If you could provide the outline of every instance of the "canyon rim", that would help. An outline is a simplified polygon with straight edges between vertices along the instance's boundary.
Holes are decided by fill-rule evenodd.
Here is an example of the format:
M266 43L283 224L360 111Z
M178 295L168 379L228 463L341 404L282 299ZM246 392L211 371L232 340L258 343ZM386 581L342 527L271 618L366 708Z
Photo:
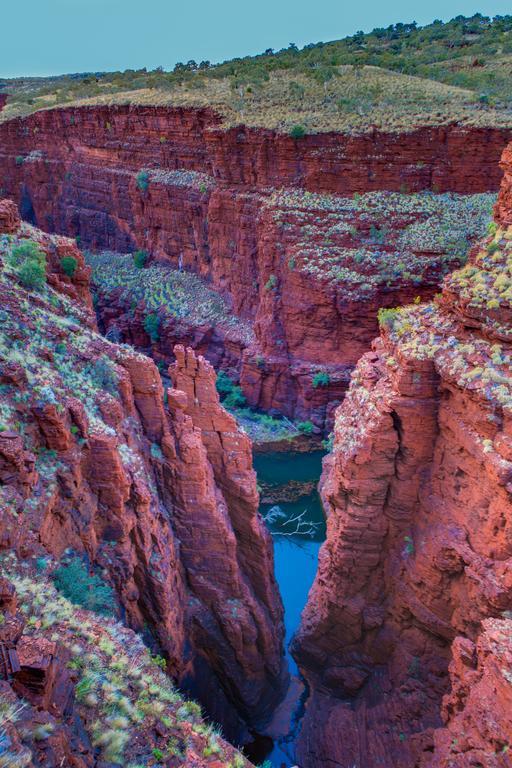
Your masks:
M192 61L164 69L0 79L0 768L154 768L509 768L512 760L512 16L477 15L424 25L400 23L326 43L294 46L215 64Z

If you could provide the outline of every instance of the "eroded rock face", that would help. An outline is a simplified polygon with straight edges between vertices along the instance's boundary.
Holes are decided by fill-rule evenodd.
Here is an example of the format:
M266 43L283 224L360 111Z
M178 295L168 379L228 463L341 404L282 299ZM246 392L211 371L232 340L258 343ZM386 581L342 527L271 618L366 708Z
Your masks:
M422 766L429 768L465 767L478 764L500 768L505 768L511 764L510 745L510 714L512 706L512 641L510 620L486 619L482 624L482 630L475 643L465 637L457 637L452 646L452 660L449 667L451 690L443 699L442 716L445 726L434 731L434 749L431 757L426 756Z
M186 363L176 374L182 389L172 389L165 406L162 381L154 362L130 348L109 343L96 333L88 303L62 301L59 296L75 287L49 272L47 281L55 292L30 297L6 270L0 278L0 301L3 311L0 368L3 428L0 434L0 540L4 549L11 548L26 557L46 551L59 558L68 547L86 555L108 573L131 626L139 631L148 625L168 662L169 671L202 698L233 739L244 740L248 728L257 728L281 695L286 676L282 654L282 610L274 578L271 543L257 515L258 497L249 441L219 404L213 369L191 352L179 351ZM50 271L54 255L69 247L82 265L80 252L60 239L40 235L25 224L12 245L29 237L45 246ZM213 421L202 423L202 403Z
M314 276L286 266L296 258L300 242L293 243L298 227L293 217L277 227L271 187L287 188L342 195L379 190L479 192L497 190L500 176L497 160L510 135L510 130L462 129L455 126L417 130L403 135L375 132L361 136L318 134L297 141L287 135L242 126L225 131L219 127L220 119L212 110L158 107L107 106L48 110L0 124L0 168L5 192L18 200L24 219L46 229L79 237L88 246L126 251L144 248L156 259L198 273L231 299L234 313L255 323L256 343L230 337L216 328L171 327L156 352L168 361L174 342L189 344L236 375L250 404L268 410L274 409L298 421L311 421L318 430L330 430L334 410L345 394L352 366L376 334L375 310L434 293L440 281L415 282L410 275L400 282L385 280L376 295L351 298ZM135 318L133 327L125 328L131 306L102 303L108 322L118 321L125 339L147 342ZM310 237L311 242L327 242L328 216ZM330 384L315 388L311 382L319 367L327 369ZM328 247L335 249L351 238L335 237Z
M236 420L221 407L215 385L215 372L210 364L191 350L178 346L175 350L176 361L169 371L175 387L168 389L168 401L175 413L175 436L179 437L176 464L170 485L175 487L175 525L181 548L181 558L196 601L191 607L192 637L198 647L203 648L203 658L215 669L218 680L212 686L211 710L220 714L219 688L225 692L236 691L240 711L254 727L265 723L282 694L286 680L286 671L282 660L283 612L274 575L273 551L270 536L258 514L258 495L249 437L237 426ZM193 674L194 685L201 686L202 667L197 664ZM201 464L207 468L204 473L200 471Z
M334 450L325 461L320 490L327 515L327 540L321 551L319 568L293 649L312 689L299 744L299 762L311 768L326 764L365 766L465 765L502 766L511 764L506 748L512 724L508 703L510 680L492 677L509 652L510 619L501 619L512 606L512 486L511 415L512 349L510 332L511 229L500 229L473 253L470 265L448 277L441 297L434 303L387 313L381 319L381 336L356 367L347 396L336 415ZM499 222L508 221L503 211L511 178L506 175L498 209Z

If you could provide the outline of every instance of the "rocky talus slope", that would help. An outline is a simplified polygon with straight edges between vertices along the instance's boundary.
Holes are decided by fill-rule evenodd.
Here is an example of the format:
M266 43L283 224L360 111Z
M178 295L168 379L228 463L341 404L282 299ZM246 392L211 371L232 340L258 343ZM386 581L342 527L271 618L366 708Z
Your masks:
M220 405L212 367L191 351L177 350L177 363L170 373L176 385L165 390L155 363L129 347L110 343L97 333L87 288L89 272L75 244L63 237L49 236L20 221L13 203L0 203L0 306L0 547L30 562L47 555L58 559L70 550L104 572L119 601L119 612L131 628L145 633L165 660L168 672L186 689L193 692L233 740L243 741L264 722L281 694L286 676L282 654L282 607L274 579L271 541L257 515L258 496L249 440ZM26 249L35 249L47 272L35 285Z
M319 568L293 649L312 690L299 743L299 762L309 768L332 766L468 767L501 768L512 765L512 234L511 207L512 154L508 148L503 157L505 176L489 237L474 250L467 266L446 278L442 293L431 303L380 312L381 335L356 366L346 398L336 413L334 447L325 464L320 489L327 516L327 540L321 551Z
M224 129L220 116L210 109L122 105L77 107L40 111L23 119L11 119L0 124L0 171L3 193L18 201L24 219L48 231L80 237L82 245L128 253L143 248L156 260L176 269L194 272L224 297L233 316L250 326L249 333L237 333L233 326L199 318L196 324L172 321L155 352L169 362L174 342L191 344L238 379L251 406L276 410L295 420L310 420L318 430L330 429L334 409L343 397L353 365L377 332L375 309L409 301L416 295L430 297L457 256L464 257L468 242L433 242L428 235L437 227L448 235L456 224L439 221L431 201L403 205L401 191L474 194L495 191L499 184L498 158L510 135L510 129L446 125L403 132L325 133L295 138L279 132L243 126ZM98 305L107 307L105 322L117 326L123 338L149 344L136 314L132 325L134 296L108 296ZM377 195L359 204L349 196L373 192ZM469 224L465 231L470 242L483 233ZM401 242L402 229L411 228L409 241ZM322 387L313 385L316 374L324 373ZM379 198L380 190L396 193L388 200Z

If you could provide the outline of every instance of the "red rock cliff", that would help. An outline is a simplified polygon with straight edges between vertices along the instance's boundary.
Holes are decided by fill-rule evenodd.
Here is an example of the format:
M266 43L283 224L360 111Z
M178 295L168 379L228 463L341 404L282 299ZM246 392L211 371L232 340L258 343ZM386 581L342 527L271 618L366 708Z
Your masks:
M0 538L2 549L12 548L24 557L45 550L58 557L68 548L83 553L107 571L132 627L139 630L148 625L166 657L170 672L199 696L233 739L245 739L247 726L257 729L280 696L285 675L282 656L282 608L274 579L271 543L258 518L258 497L249 441L218 403L213 369L190 351L175 376L182 389L170 389L165 406L163 385L155 363L131 349L110 344L95 332L88 304L67 300L67 283L50 271L48 292L28 296L9 266L9 242L2 243L3 272L0 283L2 314L2 339L0 367L2 430L0 434ZM50 254L63 252L64 242L23 224L12 244L34 239ZM211 421L202 423L202 402ZM77 261L82 257L73 245ZM77 268L77 280L85 278Z
M48 157L57 162L89 162L131 171L146 167L180 168L210 173L226 185L244 185L254 188L273 186L299 185L311 191L344 194L382 189L398 190L406 183L411 191L433 187L441 191L476 192L499 186L500 178L497 161L510 133L508 129L464 128L457 125L416 129L404 135L375 131L360 135L319 133L296 140L288 135L270 130L240 126L227 130L220 128L220 119L212 110L128 105L60 108L40 111L26 118L16 118L0 125L2 156L27 154L37 149L49 151ZM59 135L71 155L64 157L52 138Z
M321 493L328 520L327 540L321 551L319 568L293 648L312 689L299 744L299 762L311 768L328 764L362 766L510 766L511 715L510 654L512 591L512 374L511 295L512 228L500 228L474 252L470 264L446 279L441 298L433 303L382 314L381 336L356 367L346 399L336 414L334 448L324 465ZM507 225L510 175L506 174L497 211L499 221Z
M312 280L289 275L284 256L272 247L284 234L272 219L272 204L266 205L269 187L299 187L309 191L347 195L374 190L447 190L469 193L496 189L500 180L497 160L511 132L505 130L465 129L454 126L417 130L404 135L375 132L359 136L324 134L307 136L300 140L271 131L245 128L220 129L218 116L208 109L114 106L48 110L0 124L0 170L4 192L18 200L24 218L45 229L80 237L86 245L127 251L145 247L153 256L207 277L216 289L229 294L235 313L256 322L257 345L237 352L236 368L249 403L267 409L274 408L296 420L310 420L320 429L331 425L333 408L341 401L352 365L376 333L374 308L409 300L419 288L406 279L402 296L385 290L364 306L348 303L336 292ZM331 384L323 389L311 387L316 366L330 366ZM356 331L357 339L346 359L335 358L338 338L351 342ZM217 344L211 360L223 359ZM331 325L329 339L319 330ZM224 364L233 367L229 354ZM183 340L194 342L194 333ZM276 290L265 289L275 281Z

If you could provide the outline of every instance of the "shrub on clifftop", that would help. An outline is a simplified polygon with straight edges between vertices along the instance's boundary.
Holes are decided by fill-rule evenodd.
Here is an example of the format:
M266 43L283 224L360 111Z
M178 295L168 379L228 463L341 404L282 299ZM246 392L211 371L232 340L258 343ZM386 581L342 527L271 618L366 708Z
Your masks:
M46 281L46 257L35 242L29 240L13 249L11 255L11 264L24 287L37 290L41 289L44 285Z
M305 136L306 132L305 128L301 125L297 125L293 126L290 132L290 136L295 139L303 138Z

